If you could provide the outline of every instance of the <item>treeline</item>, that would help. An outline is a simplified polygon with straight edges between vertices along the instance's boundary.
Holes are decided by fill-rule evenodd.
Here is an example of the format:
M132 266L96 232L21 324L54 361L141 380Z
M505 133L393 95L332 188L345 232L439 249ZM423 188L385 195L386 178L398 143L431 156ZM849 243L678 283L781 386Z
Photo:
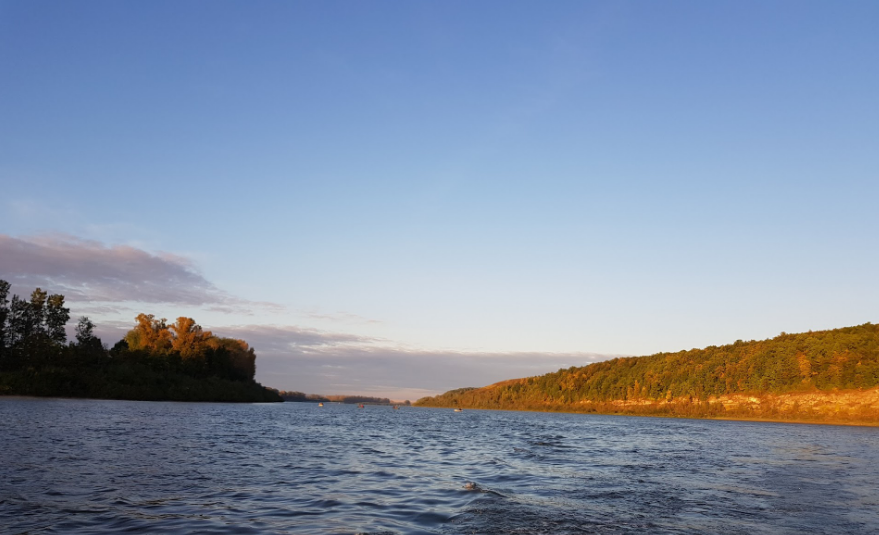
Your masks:
M94 334L95 326L87 317L79 318L74 341L67 343L65 326L71 317L62 295L51 295L37 287L28 301L16 295L9 298L10 283L0 280L0 395L23 395L148 400L207 401L282 401L277 393L254 382L256 354L245 341L218 337L200 327L193 319L181 317L173 324L146 314L138 315L133 329L110 349Z
M867 323L861 326L797 334L782 334L770 340L744 342L740 340L730 345L640 357L618 358L581 367L574 367L541 376L511 380L481 388L457 389L435 397L418 400L415 405L426 406L545 410L597 410L601 412L626 412L671 410L671 405L690 413L723 413L723 405L708 402L724 396L751 395L763 396L797 393L879 388L879 326Z
M388 405L396 403L388 398L375 397L358 395L328 395L308 394L296 391L279 391L280 396L286 401L301 402L333 402L347 404L357 404ZM401 404L408 405L412 405L407 399Z
M254 381L256 353L244 340L218 337L205 330L191 318L179 317L175 323L168 325L165 319L157 319L153 315L139 314L136 318L136 326L118 343L114 346L113 351L128 358L151 360L163 365L164 369L174 369L194 376L205 377L211 376L238 381Z

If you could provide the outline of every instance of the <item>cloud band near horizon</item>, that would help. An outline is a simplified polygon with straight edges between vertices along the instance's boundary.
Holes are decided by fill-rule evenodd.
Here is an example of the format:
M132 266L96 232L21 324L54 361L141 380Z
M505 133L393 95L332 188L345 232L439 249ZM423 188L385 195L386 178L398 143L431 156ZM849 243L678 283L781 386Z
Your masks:
M483 386L504 380L539 375L574 366L582 366L617 356L592 353L488 352L435 350L394 346L386 340L291 326L240 325L213 329L217 335L246 339L257 352L257 379L274 388L320 394L356 394L396 398L417 398L467 386Z
M333 332L295 325L251 325L203 326L218 335L246 340L257 352L257 380L274 388L322 394L358 394L396 398L416 398L466 386L482 386L507 379L543 374L574 365L580 366L613 357L591 353L503 353L456 351L403 347L390 340L342 332ZM66 296L69 301L86 303L78 309L110 314L120 311L119 305L128 303L169 304L200 307L243 315L248 315L248 308L283 309L280 305L250 301L230 295L206 279L190 259L167 253L152 253L127 245L107 246L98 242L65 235L56 235L21 238L0 234L0 279L8 280L17 289L40 287ZM110 346L121 339L134 322L96 318L97 334Z

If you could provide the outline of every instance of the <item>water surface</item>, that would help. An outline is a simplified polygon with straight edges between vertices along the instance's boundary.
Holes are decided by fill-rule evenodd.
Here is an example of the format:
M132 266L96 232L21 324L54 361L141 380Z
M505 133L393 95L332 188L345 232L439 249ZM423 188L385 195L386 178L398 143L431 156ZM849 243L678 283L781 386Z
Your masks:
M255 405L0 398L0 530L4 533L393 533L397 534L516 533L879 533L879 429L847 427L556 414L376 407L288 403Z

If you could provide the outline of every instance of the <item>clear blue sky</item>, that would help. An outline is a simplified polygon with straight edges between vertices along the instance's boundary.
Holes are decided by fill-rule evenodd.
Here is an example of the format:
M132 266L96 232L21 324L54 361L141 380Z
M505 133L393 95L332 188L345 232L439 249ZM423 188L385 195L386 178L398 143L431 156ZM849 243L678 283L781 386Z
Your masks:
M139 310L171 318L186 314L218 333L237 333L252 342L260 356L258 378L270 386L326 393L349 392L360 387L332 379L374 372L386 383L367 391L409 396L588 362L598 355L647 354L877 321L879 245L879 2L447 2L156 2L0 0L0 237L0 273L23 294L37 284L65 291L74 313L88 313L113 339ZM194 285L181 268L212 298L181 298L140 291L151 283L190 292ZM424 382L446 363L444 381ZM168 271L144 266L166 261Z

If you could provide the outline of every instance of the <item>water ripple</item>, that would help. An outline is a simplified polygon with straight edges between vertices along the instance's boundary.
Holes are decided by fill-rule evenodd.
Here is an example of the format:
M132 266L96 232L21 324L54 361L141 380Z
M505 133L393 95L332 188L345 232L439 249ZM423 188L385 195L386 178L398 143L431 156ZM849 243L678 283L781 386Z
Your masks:
M372 533L414 534L501 533L860 533L879 532L879 433L878 429L525 413L407 409L300 404L240 405L33 399L0 399L0 533Z

